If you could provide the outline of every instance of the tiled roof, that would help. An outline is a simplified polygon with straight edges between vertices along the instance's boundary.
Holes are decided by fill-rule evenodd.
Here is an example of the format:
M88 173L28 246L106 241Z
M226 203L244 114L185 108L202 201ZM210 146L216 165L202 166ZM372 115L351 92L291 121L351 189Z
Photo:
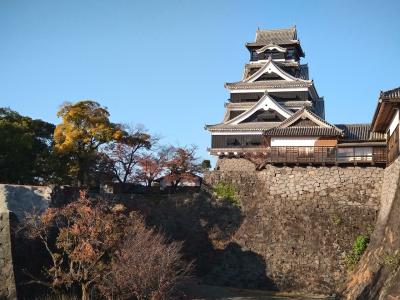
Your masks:
M250 102L229 102L225 103L225 107L232 109L248 109L255 105L257 101L254 101Z
M341 130L337 128L335 128L335 126L329 123L325 120L321 118L317 115L310 111L308 108L305 107L299 110L289 118L282 122L278 127L280 128L284 128L286 127L295 120L299 118L300 116L304 114L312 117L329 127L333 128L337 131L340 132Z
M342 134L333 127L307 127L293 126L295 127L278 128L278 127L270 129L265 132L265 135L272 136L339 136Z
M281 88L286 87L290 88L295 87L309 87L313 85L313 82L310 80L304 81L303 79L302 81L298 80L293 81L279 80L270 80L266 81L245 82L225 83L225 87L231 89L253 89L276 88Z
M236 125L228 124L223 124L207 125L205 126L207 130L212 131L244 131L242 130L251 131L264 131L272 128L275 127L281 123L279 122L253 122L251 123L241 123Z
M339 136L343 135L342 130L333 125L330 124L309 110L305 106L303 108L294 113L291 117L282 122L275 128L266 131L264 135L273 136ZM301 119L306 118L311 119L315 126L293 125L299 120L303 120Z
M308 100L305 101L301 100L293 100L289 101L278 101L278 102L281 106L292 107L312 107L312 102Z
M370 124L337 124L339 125L334 125L342 130L343 130L344 134L343 141L380 141L385 140L385 134L381 133L373 132L370 131Z
M380 98L384 100L396 100L400 101L400 86L399 88L391 89L393 90L383 91L381 93Z
M263 30L258 30L257 29L255 42L257 43L270 44L274 44L278 45L293 42L291 41L297 40L297 35L296 28L290 28L289 29L285 29Z

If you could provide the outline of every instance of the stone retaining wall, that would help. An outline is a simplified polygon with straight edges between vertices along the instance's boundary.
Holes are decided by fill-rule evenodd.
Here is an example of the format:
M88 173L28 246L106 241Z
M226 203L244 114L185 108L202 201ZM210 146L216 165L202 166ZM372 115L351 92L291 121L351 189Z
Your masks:
M315 292L333 292L345 283L346 271L343 259L358 234L366 234L372 231L379 206L384 169L374 167L303 167L277 167L269 165L263 171L255 171L248 161L237 159L219 160L219 170L211 172L205 176L205 182L212 186L221 181L233 184L241 197L244 220L231 239L245 250L251 251L263 257L267 276L280 290L303 290ZM221 275L226 270L221 266ZM223 266L230 263L222 261Z
M264 170L258 172L250 161L238 159L225 159L218 162L218 170L205 174L205 183L210 187L219 182L231 183L235 186L241 201L241 207L213 198L206 190L196 194L166 195L124 195L115 197L124 201L129 208L141 211L149 226L158 226L172 239L184 241L184 256L196 259L198 273L206 282L218 285L229 285L237 287L262 288L329 293L340 290L344 285L347 272L343 259L358 234L370 234L375 223L381 197L383 202L377 224L389 224L389 229L377 225L373 237L383 232L389 241L395 241L389 250L396 247L398 240L392 236L397 233L395 226L396 203L394 195L398 188L398 177L400 163L392 164L386 171L376 167L277 167L268 165ZM9 221L10 212L21 219L25 211L42 210L49 206L52 188L42 187L0 185L0 289L0 297L15 298L14 274L12 270L11 243Z

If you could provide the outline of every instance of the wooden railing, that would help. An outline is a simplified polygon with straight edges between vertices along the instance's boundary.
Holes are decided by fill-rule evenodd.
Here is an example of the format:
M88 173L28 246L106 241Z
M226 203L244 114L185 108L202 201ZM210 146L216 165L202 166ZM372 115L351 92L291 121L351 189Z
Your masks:
M328 162L334 163L336 158L336 147L302 147L286 146L284 147L268 147L266 153L267 161L277 163L330 163Z
M372 152L366 153L359 153L358 151L361 147L347 147L345 151L341 150L336 147L317 146L313 147L286 146L282 147L278 147L274 146L270 147L263 147L253 147L249 148L245 147L239 148L241 147L214 149L209 149L211 153L215 155L252 155L257 154L265 157L266 161L272 163L284 163L307 164L334 164L359 163L384 164L387 160L387 152L386 147L372 147Z

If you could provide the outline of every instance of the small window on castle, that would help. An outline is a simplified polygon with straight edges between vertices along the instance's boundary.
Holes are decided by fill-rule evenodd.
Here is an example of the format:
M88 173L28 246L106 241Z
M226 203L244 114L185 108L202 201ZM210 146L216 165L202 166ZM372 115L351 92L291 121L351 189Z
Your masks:
M252 61L257 60L258 60L258 55L256 51L252 51L251 54L251 60L254 60Z
M227 137L227 145L230 146L236 146L240 145L240 143L237 139L233 137L229 137L228 139Z
M287 58L294 58L295 54L295 53L294 49L289 49L287 52Z

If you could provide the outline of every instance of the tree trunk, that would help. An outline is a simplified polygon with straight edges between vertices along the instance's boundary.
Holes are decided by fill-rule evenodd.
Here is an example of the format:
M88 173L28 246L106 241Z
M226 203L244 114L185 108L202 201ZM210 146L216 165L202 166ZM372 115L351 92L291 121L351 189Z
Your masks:
M148 179L147 183L147 187L151 187L152 183L153 180Z
M83 300L89 300L89 284L87 283L82 283L81 286L82 297L80 298Z

